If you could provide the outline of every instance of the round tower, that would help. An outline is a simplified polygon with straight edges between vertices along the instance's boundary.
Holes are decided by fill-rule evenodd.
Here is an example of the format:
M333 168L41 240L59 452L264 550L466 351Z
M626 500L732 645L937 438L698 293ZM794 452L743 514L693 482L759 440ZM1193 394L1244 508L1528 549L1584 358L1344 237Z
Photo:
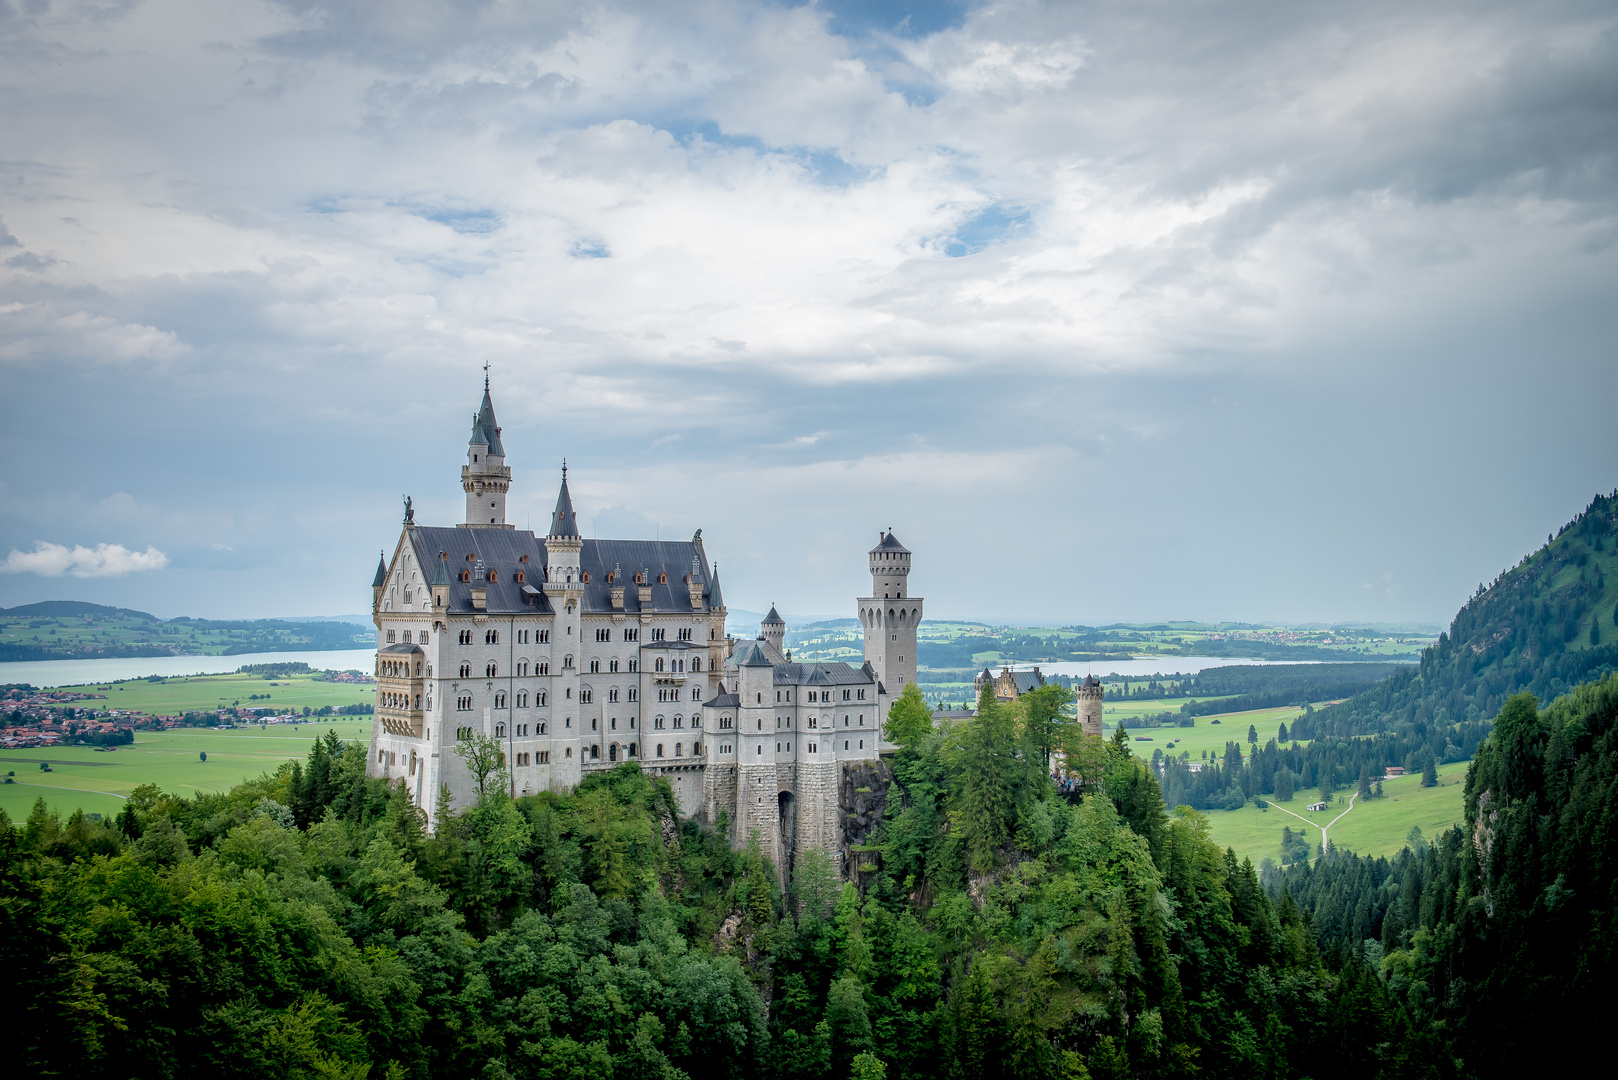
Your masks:
M1091 675L1075 687L1078 710L1078 717L1083 733L1100 738L1103 734L1103 687L1099 679Z
M761 624L761 638L779 654L783 653L786 624L773 605Z
M873 583L872 595L857 600L864 634L864 656L875 672L887 696L898 696L905 684L916 681L917 659L917 630L923 611L923 599L908 594L907 581L911 568L911 552L889 531L879 533L879 544L869 551L868 561Z
M506 502L512 470L505 465L499 427L495 418L486 369L485 390L479 411L474 417L467 453L467 460L461 471L464 491L466 495L466 517L461 527L472 528L514 528L506 523Z

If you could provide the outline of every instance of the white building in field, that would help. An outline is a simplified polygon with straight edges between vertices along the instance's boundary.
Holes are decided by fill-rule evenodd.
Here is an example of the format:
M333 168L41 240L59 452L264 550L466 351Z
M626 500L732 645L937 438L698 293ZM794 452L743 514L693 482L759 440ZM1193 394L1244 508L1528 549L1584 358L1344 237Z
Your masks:
M718 574L698 532L689 542L587 539L580 535L564 472L547 534L517 530L504 519L511 476L487 384L461 471L467 519L453 528L417 525L409 508L392 556L381 559L373 584L378 690L369 761L370 775L402 780L430 821L445 790L459 809L476 801L474 781L454 746L475 732L502 740L514 795L570 788L586 774L630 761L669 780L683 813L713 821L725 814L737 847L755 833L778 867L788 868L796 851L816 847L840 857L839 792L848 763L875 761L888 703L916 674L916 642L923 601L907 594L911 555L889 531L868 554L873 594L856 602L864 633L865 663L792 663L783 651L785 625L773 608L756 641L728 638Z

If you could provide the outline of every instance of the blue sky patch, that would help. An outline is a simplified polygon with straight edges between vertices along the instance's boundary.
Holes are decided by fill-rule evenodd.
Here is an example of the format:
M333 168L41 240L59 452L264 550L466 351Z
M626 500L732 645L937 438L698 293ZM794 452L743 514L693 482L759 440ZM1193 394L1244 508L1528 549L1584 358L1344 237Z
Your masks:
M962 223L944 246L945 253L951 257L959 257L980 251L989 246L1015 238L1025 232L1032 219L1032 211L1029 207L1006 204L994 204Z

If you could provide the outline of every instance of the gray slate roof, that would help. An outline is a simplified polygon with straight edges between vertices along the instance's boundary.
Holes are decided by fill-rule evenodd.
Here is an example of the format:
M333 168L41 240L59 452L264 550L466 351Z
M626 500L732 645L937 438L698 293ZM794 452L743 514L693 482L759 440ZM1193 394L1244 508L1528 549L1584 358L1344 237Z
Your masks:
M896 538L890 530L881 539L877 546L870 551L874 552L885 551L895 551L909 553L909 549L905 548Z
M492 614L550 613L552 609L542 591L547 563L545 540L530 531L416 526L409 534L418 560L424 568L439 562L440 551L448 554L448 611L471 612L470 592L474 582L460 581L460 572L473 566L468 554L498 575L495 583L480 583L487 591L487 611ZM686 580L694 557L700 560L699 546L689 541L583 540L579 564L591 580L582 586L584 613L613 612L607 574L620 565L623 569L624 612L629 615L644 611L687 614L692 612ZM652 600L643 608L632 574L648 570ZM708 583L703 583L703 612L711 608ZM519 569L526 573L526 583L517 583L514 576ZM667 584L658 584L659 574L667 574Z
M576 537L580 535L567 483L565 468L555 509L552 516L549 537Z
M387 567L385 554L379 553L379 562L373 583L373 587L381 587L386 583L387 573Z
M479 411L474 419L472 434L468 445L480 443L487 445L489 454L503 457L504 453L500 438L500 430L496 420L489 390L486 383L485 391Z
M773 605L771 609L762 621L760 625L779 625L784 626L785 622Z

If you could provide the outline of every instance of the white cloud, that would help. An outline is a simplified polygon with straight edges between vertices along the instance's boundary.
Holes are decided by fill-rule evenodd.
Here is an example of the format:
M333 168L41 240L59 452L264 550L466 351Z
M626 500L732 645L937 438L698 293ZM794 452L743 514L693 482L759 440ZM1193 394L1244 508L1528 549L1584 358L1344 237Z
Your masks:
M34 551L24 552L13 548L0 566L0 573L28 573L44 577L70 576L80 578L116 577L134 573L161 569L169 564L169 559L164 553L150 546L143 552L133 551L118 544L99 544L92 548L76 545L72 547L36 540Z

